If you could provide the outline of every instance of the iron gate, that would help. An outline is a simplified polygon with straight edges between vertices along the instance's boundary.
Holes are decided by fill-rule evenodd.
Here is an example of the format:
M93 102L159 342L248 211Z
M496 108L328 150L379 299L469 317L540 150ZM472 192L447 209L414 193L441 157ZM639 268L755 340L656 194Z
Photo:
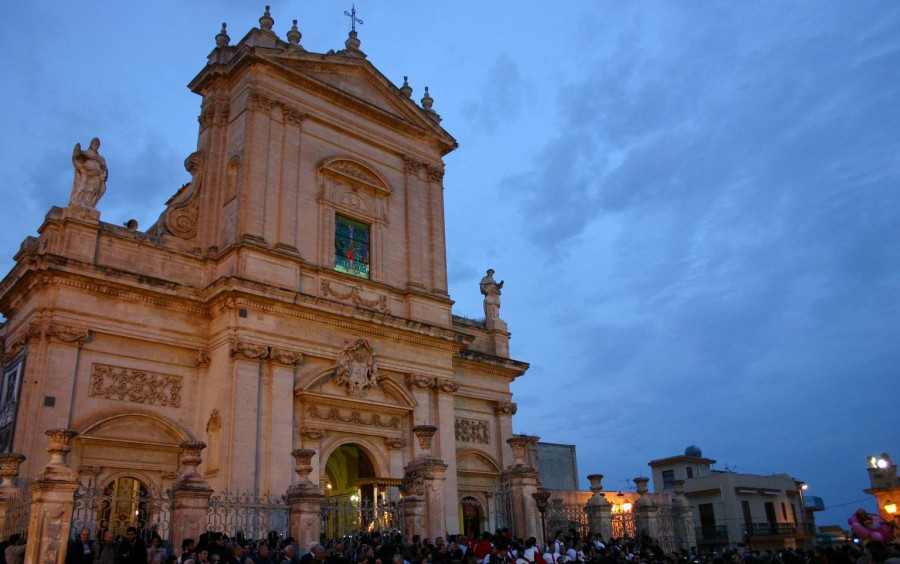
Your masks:
M405 534L405 522L403 505L402 501L385 501L381 499L374 501L370 499L354 499L343 497L329 498L323 503L321 511L321 530L327 539L342 540L345 545L355 546L357 540L364 534L377 532L383 535Z
M494 529L508 528L514 536L515 534L513 519L511 487L508 481L500 481L493 489L495 523L493 525Z
M16 489L14 493L10 494L7 498L7 502L6 517L3 529L0 532L0 538L8 539L13 534L19 534L24 538L27 533L30 513L31 499L31 493L28 485L23 485Z
M545 515L547 527L547 533L552 537L558 531L562 531L566 534L570 528L578 532L580 538L584 538L589 531L589 523L588 516L583 506L576 504L551 503Z
M80 483L74 495L74 506L70 533L73 539L83 529L88 529L92 538L100 538L105 531L110 530L117 536L123 535L128 527L136 527L137 536L148 543L155 534L165 540L170 538L171 523L173 507L173 498L170 490L148 487L133 479L118 479L104 486L93 486Z
M220 494L212 495L208 501L207 524L206 529L210 532L221 532L232 538L250 541L270 540L276 537L282 541L287 535L289 523L289 509L285 497L266 494L258 496L248 492L230 492L226 490Z
M636 538L636 533L635 514L632 512L624 512L620 513L611 513L612 537L615 538Z
M658 517L658 541L661 548L667 556L678 549L678 545L674 527L674 512L672 506L660 506L657 513Z

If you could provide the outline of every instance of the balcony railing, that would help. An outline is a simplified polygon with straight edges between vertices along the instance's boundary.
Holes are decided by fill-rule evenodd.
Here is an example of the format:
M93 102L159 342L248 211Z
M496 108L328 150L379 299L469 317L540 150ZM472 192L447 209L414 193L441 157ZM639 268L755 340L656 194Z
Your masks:
M751 527L746 529L753 536L793 536L797 534L797 526L792 523L753 523Z
M708 526L695 527L695 532L697 540L710 541L714 541L721 540L726 541L728 537L727 527L723 525L715 525L717 526L708 525Z

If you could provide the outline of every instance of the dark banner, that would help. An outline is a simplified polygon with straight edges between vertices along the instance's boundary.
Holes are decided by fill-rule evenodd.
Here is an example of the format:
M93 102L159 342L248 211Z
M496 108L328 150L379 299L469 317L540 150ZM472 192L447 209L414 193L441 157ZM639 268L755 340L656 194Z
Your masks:
M0 453L10 452L12 449L13 435L15 427L22 377L24 369L24 355L20 357L5 367L3 374L2 389L0 389Z

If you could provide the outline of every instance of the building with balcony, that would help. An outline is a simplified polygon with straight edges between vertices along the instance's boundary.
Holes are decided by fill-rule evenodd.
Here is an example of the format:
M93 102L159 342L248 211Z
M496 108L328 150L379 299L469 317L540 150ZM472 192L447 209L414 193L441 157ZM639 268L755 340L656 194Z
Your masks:
M786 474L758 475L712 469L715 460L703 457L700 448L691 445L683 454L650 461L654 491L658 493L674 493L676 486L683 482L684 494L693 508L695 529L698 548L708 550L744 544L757 549L807 546L814 540L815 530L814 512L825 508L820 498L806 499L803 492L803 483Z

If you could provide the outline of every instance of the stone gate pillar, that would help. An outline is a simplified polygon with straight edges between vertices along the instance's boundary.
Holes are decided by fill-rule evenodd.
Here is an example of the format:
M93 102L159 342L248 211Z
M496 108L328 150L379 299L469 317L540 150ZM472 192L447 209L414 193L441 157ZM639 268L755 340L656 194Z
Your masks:
M649 478L643 477L633 479L637 487L637 492L640 496L635 505L635 514L636 534L640 538L642 530L646 529L651 538L658 538L659 532L658 509L655 503L649 498L647 485Z
M321 516L322 506L325 496L321 493L319 485L314 483L308 478L313 469L311 462L316 453L313 448L293 449L292 454L295 460L295 471L298 476L297 482L288 488L286 497L290 508L289 534L294 537L301 547L308 547L311 543L320 541L321 529Z
M15 485L13 480L18 476L20 464L25 460L25 456L17 453L8 453L4 454L0 454L0 484L0 531L7 531L8 520L10 519L9 509L10 503L21 494L19 489ZM25 533L24 529L21 533Z
M526 447L538 438L535 437L521 436L514 436L506 441L511 447L515 463L504 470L501 475L501 479L506 480L510 486L510 497L514 535L524 539L530 536L542 536L541 517L533 494L537 493L540 486L539 473L536 469L525 464Z
M78 484L75 471L67 465L67 455L71 449L70 441L78 433L70 429L52 429L45 432L49 439L47 450L51 458L39 473L37 478L30 487L32 498L28 528L28 541L24 561L29 563L56 564L64 564L70 531L74 504L74 497Z
M611 505L602 492L602 474L592 474L587 476L590 482L590 489L593 495L587 502L585 509L589 517L589 526L590 532L600 536L606 541L612 539Z
M407 537L418 534L425 538L433 538L446 535L447 530L445 484L445 476L448 465L432 454L432 439L438 428L432 425L417 425L412 428L422 452L404 467L403 490L404 494L403 503Z
M172 525L171 539L175 547L180 548L183 540L189 537L199 542L199 536L206 531L209 500L213 492L208 483L197 471L197 467L202 461L201 452L207 445L201 441L185 441L180 444L180 462L183 467L182 473L175 480L172 487L172 493L174 500L173 513L171 521Z
M696 546L696 532L694 527L693 514L693 509L684 494L684 480L673 480L674 496L672 502L674 510L674 527L679 549L684 549L690 551L691 548Z

